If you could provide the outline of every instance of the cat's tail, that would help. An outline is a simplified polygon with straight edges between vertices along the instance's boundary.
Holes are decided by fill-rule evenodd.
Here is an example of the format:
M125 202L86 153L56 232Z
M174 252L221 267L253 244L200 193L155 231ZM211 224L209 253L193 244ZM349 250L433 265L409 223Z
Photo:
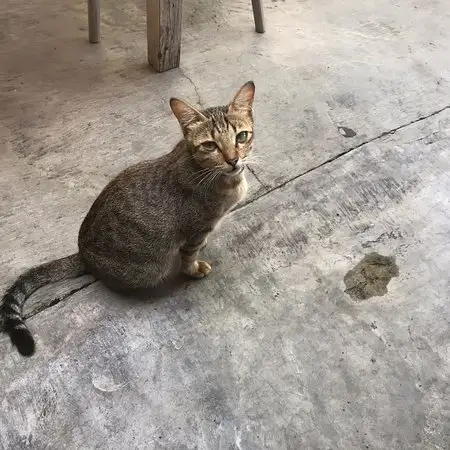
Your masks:
M75 278L87 273L86 269L78 253L66 257L49 262L33 268L29 270L19 277L15 283L9 288L3 298L3 302L0 308L0 318L3 322L3 328L10 336L12 342L17 348L20 354L27 356L31 356L35 350L35 343L32 335L25 323L22 313L24 304L27 299L33 292L47 284L54 283L64 279Z

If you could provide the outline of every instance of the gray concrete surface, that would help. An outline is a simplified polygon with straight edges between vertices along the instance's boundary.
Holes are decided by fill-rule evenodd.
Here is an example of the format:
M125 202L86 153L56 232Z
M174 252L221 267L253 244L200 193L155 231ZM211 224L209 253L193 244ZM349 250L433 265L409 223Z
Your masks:
M215 270L207 280L186 283L148 301L120 297L88 278L42 289L26 307L38 345L36 357L24 360L12 349L6 336L0 337L0 447L6 449L311 449L448 449L450 440L450 281L450 75L448 53L450 9L445 1L406 0L369 2L265 1L267 32L261 36L252 32L251 1L185 1L182 69L156 76L146 66L145 2L103 2L103 42L95 47L87 43L85 2L7 1L0 4L0 287L1 291L25 268L76 250L76 231L92 201L109 178L133 162L167 152L180 134L166 101L173 94L204 105L225 101L242 82L253 78L257 86L257 150L260 157L249 176L252 189L247 203L228 217L205 251ZM377 273L388 273L383 286L363 291L380 294L367 298L348 285L372 252L387 257L397 268L365 265L368 284ZM50 307L55 296L62 301Z

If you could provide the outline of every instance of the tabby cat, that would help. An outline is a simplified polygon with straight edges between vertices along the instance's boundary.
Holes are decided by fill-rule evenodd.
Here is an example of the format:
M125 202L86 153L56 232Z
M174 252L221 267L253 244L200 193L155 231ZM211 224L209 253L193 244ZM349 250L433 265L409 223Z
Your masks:
M127 289L143 289L156 286L178 268L190 277L201 278L211 272L211 265L199 259L199 252L206 244L207 238L227 212L246 196L247 186L244 170L253 145L253 103L255 87L253 82L246 82L228 105L198 110L183 101L173 98L169 101L171 108L181 126L184 137L171 152L155 160L141 162L125 170L109 183L94 202L80 228L77 253L33 268L22 275L4 295L1 311L3 326L20 353L25 356L31 356L35 350L34 340L24 321L22 310L26 299L36 290L47 284L89 273L112 288Z

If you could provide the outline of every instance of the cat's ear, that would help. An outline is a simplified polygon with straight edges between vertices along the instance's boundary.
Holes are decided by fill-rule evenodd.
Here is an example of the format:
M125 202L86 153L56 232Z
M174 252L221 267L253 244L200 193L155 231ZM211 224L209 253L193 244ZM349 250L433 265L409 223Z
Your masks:
M206 120L206 117L199 111L185 102L175 98L171 98L170 103L171 109L181 125L182 129L186 129L196 123L201 122Z
M246 112L252 113L253 109L253 103L255 91L255 86L253 81L249 81L241 87L228 107L228 112L231 113L240 111L243 112L248 111Z

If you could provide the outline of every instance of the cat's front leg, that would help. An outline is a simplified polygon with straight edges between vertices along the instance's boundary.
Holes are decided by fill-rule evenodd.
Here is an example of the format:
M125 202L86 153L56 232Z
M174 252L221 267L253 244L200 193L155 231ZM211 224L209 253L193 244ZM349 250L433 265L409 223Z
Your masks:
M197 259L199 254L200 250L206 246L207 240L207 236L201 236L190 240L184 245L180 249L181 258L182 264L181 268L182 272L192 277L197 278L202 278L207 275L211 272L211 268L210 264L204 261Z

